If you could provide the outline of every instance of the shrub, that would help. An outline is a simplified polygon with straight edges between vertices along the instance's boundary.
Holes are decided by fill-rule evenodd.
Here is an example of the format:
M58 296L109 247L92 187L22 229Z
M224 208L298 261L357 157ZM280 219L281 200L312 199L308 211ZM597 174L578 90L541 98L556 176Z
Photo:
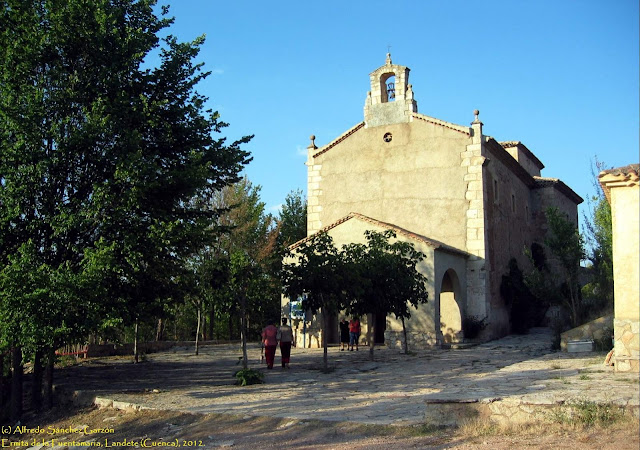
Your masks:
M594 346L596 351L607 351L607 352L613 348L612 339L612 330L607 327L603 329L602 336L598 339L594 339Z
M236 384L242 386L257 384L262 384L263 382L264 374L258 370L250 369L244 369L237 371L234 375L236 378Z
M477 337L480 333L486 326L486 318L480 319L474 316L466 317L462 320L462 328L464 335L464 339L473 339Z

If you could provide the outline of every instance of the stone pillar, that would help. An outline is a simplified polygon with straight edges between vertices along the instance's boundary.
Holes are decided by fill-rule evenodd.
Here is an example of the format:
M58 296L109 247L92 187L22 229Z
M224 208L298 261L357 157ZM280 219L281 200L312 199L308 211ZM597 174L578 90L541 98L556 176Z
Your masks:
M640 372L640 258L639 254L640 240L640 176L640 165L635 164L602 172L599 176L600 183L611 206L612 226L612 242L614 286L614 341L615 371Z
M314 160L313 156L316 152L318 148L315 144L315 136L311 134L310 138L311 142L307 148L308 158L306 162L308 174L307 199L307 236L311 235L322 228L322 223L320 217L321 206L320 205L320 196L322 195L321 184L321 164L314 164Z
M479 320L487 317L489 311L488 304L489 281L486 275L488 269L485 257L486 243L484 205L486 195L483 179L483 168L489 161L484 155L482 129L482 122L478 120L479 110L474 110L475 120L471 124L472 143L466 147L466 151L461 153L461 166L466 167L467 171L463 178L467 185L465 197L468 202L468 207L466 215L466 251L472 255L468 260L467 267L467 301L466 316L476 316Z

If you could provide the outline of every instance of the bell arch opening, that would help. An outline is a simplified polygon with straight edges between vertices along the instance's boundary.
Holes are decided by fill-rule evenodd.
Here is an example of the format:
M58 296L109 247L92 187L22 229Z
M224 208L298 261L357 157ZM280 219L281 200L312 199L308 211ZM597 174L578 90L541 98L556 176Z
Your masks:
M381 102L384 103L391 102L395 101L396 96L395 93L395 73L392 72L383 74L380 78L381 97Z

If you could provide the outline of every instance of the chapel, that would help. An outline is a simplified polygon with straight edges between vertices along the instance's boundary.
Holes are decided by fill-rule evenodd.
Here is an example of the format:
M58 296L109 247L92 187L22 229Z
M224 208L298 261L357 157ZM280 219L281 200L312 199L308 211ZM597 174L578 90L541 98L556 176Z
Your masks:
M326 232L332 236L337 247L353 242L365 242L364 231L393 229L398 239L409 241L427 256L419 268L429 280L429 302L419 307L406 324L411 345L420 347L459 342L463 339L462 321L465 316L486 321L482 339L488 340L508 334L511 328L509 307L500 296L501 277L508 271L508 261L514 257L522 268L530 263L522 250L536 244L543 245L547 228L544 211L549 207L556 207L578 226L577 206L584 200L560 180L541 176L544 164L520 141L499 141L484 133L477 109L469 126L451 123L419 113L413 86L409 82L410 68L393 63L388 53L385 64L370 73L370 89L365 98L364 119L325 145L317 148L314 135L308 148L308 222L307 239L317 232ZM391 316L379 318L374 327L376 342L393 346L402 344L402 325ZM320 346L320 325L307 317L307 321L294 321L298 328L296 336L299 345ZM327 342L336 342L338 338L336 317ZM283 314L293 313L289 299L283 298Z

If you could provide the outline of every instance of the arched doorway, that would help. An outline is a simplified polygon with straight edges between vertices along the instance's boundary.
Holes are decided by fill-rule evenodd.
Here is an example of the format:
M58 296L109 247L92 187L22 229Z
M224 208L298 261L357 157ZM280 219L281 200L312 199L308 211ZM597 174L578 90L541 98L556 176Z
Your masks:
M456 273L453 269L448 269L443 276L441 284L439 301L440 307L440 327L443 343L453 343L462 341L463 336L462 331L462 315L458 301L460 297L460 285L458 277Z

